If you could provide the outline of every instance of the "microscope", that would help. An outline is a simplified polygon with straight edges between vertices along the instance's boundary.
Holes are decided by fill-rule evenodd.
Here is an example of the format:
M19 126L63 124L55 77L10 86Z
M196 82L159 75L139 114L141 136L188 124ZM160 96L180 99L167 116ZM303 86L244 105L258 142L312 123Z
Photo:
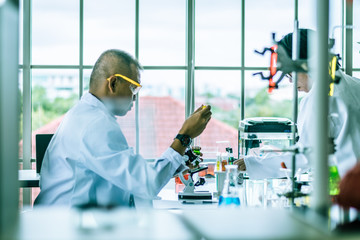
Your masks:
M195 191L195 187L199 185L205 184L205 180L201 177L198 182L194 184L193 176L194 174L207 169L209 168L207 166L201 167L199 165L200 161L199 156L194 154L194 152L190 149L186 151L184 156L187 164L193 164L200 167L198 167L194 169L185 169L178 174L178 175L181 180L181 181L185 186L184 190L178 194L178 199L184 201L189 201L194 202L208 200L212 201L212 193L208 191ZM188 171L189 175L187 179L183 176L185 175Z

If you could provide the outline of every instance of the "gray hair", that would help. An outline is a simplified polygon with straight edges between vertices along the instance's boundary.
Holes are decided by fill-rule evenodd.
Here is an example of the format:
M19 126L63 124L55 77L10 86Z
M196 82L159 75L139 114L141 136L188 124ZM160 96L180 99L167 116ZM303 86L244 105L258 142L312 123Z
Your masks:
M90 90L92 89L94 90L98 88L103 79L109 77L113 74L118 73L125 74L129 74L131 64L134 64L138 70L142 70L142 67L136 59L129 54L124 51L116 49L111 49L102 53L96 62L93 68L90 78ZM122 70L127 72L116 72L120 68L119 65L121 65Z

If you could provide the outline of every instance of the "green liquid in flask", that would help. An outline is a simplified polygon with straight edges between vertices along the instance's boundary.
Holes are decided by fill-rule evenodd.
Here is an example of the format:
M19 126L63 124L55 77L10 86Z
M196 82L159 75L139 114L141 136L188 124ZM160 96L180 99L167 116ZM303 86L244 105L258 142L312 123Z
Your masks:
M338 171L337 166L329 166L329 194L333 196L336 195L338 195L340 191L339 186L340 180L340 176Z

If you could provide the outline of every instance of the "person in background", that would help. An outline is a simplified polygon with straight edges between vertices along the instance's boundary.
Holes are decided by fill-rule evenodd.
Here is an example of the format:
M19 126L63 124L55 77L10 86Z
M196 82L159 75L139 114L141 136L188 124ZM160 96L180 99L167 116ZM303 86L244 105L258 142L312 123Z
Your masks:
M329 97L329 137L335 139L336 150L335 154L338 164L340 176L342 176L356 164L357 160L360 156L360 79L355 78L347 75L341 70L337 69L336 73L340 78L340 83L334 85L334 93L332 97ZM313 90L316 86L316 79L313 85L310 83L311 77L308 73L298 73L298 82L297 87L298 91L303 91L307 93L300 102L297 123L299 138L298 146L311 147L310 134L316 113L313 108L315 99ZM259 179L275 177L284 177L283 173L279 169L283 161L288 168L291 168L292 157L291 153L275 154L270 153L262 157L254 156L247 156L239 161L241 170L246 170L250 178ZM300 59L309 60L308 49L308 36L315 31L307 29L300 29ZM309 156L299 153L296 157L296 167L305 171L310 168ZM289 33L277 43L283 47L290 58L292 55L292 33Z
M135 59L125 52L113 49L104 52L96 62L91 74L89 92L84 94L79 102L67 113L48 146L41 168L40 193L35 201L35 205L60 205L70 207L90 204L100 206L133 206L133 196L143 199L151 199L156 196L165 184L175 175L186 168L183 157L186 148L191 145L191 140L202 133L211 118L211 106L202 106L193 113L183 124L174 140L160 158L151 163L146 161L142 156L134 153L133 149L129 147L115 116L124 116L130 111L141 87L140 82L140 73L141 67Z

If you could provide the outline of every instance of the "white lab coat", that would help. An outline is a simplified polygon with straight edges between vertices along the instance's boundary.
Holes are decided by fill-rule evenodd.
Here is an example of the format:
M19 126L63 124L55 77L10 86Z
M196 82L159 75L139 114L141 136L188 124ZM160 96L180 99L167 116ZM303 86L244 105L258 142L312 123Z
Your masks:
M329 98L329 123L330 137L335 138L336 150L335 154L338 164L339 174L342 176L355 165L360 156L360 79L348 76L338 70L341 79L339 84L335 84L334 91L334 96ZM261 157L255 156L249 156L245 157L245 163L248 175L253 179L258 179L284 177L286 174L280 171L281 162L285 162L288 168L291 170L292 154L288 153L278 154L270 153ZM315 114L313 110L314 102L314 86L305 97L300 101L298 120L298 132L300 137L298 145L304 147L311 147L311 143L309 131L314 122ZM298 170L300 167L303 172L310 168L309 157L299 153L296 157L296 166Z
M152 199L170 179L176 172L185 168L182 156L171 148L167 149L163 155L153 163L148 162L130 148L114 116L106 108L103 103L90 93L86 93L81 99L66 115L51 141L45 154L41 170L40 193L34 204L47 205L59 205L72 206L90 203L102 205L112 205L129 206L130 194L134 194L135 198Z

